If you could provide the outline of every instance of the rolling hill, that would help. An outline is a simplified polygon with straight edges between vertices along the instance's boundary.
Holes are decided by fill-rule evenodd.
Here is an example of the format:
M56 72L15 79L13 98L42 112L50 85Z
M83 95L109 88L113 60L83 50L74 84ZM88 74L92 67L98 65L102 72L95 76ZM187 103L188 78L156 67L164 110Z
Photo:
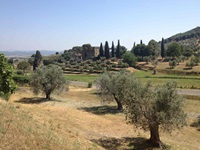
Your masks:
M186 32L177 34L170 37L166 39L165 38L165 43L168 44L175 41L183 45L191 47L193 50L197 50L200 49L200 27L197 27L193 29Z

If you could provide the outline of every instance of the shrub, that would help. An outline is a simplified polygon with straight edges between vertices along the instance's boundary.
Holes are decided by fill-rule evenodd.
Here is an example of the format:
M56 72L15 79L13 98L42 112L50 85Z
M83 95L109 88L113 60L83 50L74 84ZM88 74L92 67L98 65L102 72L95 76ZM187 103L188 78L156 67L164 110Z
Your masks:
M28 76L20 75L15 75L14 74L13 79L16 83L23 84L29 83L30 79Z
M23 75L24 74L23 71L19 70L15 72L17 73L15 74L19 75Z
M92 82L88 82L88 86L86 87L91 88L92 88Z
M91 66L89 69L90 74L91 73L95 71L94 70Z
M108 65L112 64L111 63L110 60L107 60L106 63Z
M171 68L175 68L177 64L177 63L174 59L173 61L169 61L169 65Z
M117 66L117 65L113 63L112 66L114 68L118 67Z
M87 64L91 64L92 62L92 60L87 60L86 62Z
M116 60L115 56L114 58L113 56L111 59L112 62L115 62Z
M105 57L101 57L100 59L101 61L105 61L107 59Z
M101 64L101 62L102 61L98 60L97 59L96 64Z

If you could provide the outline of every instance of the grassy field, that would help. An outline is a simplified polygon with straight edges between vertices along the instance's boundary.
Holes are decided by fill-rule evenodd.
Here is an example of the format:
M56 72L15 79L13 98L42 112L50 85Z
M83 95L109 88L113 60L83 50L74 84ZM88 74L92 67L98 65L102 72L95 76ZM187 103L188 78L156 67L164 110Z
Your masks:
M189 75L185 76L187 75L168 74L160 73L159 72L155 75L152 74L152 71L139 71L139 70L134 72L135 77L139 78L142 82L147 82L148 80L152 81L152 84L156 86L156 85L163 84L170 80L176 81L178 83L178 87L180 88L191 89L189 88L196 89L200 89L200 76L194 75L193 76Z
M159 72L155 75L152 74L152 71L146 71L136 70L134 71L134 75L137 79L138 77L142 82L146 83L149 79L151 81L154 86L161 84L163 84L170 80L173 80L177 82L179 88L190 89L200 89L200 76L194 75L186 75L168 74L161 73ZM94 82L97 77L98 79L99 74L95 75L85 74L68 74L70 75L66 75L67 79L73 81L88 82L86 83L93 82Z
M67 74L66 77L67 79L73 81L88 82L94 82L95 80L99 75L95 75L85 74Z
M124 114L115 110L116 106L116 103L107 104L99 100L94 90L89 88L73 87L70 86L69 92L64 92L59 95L53 95L54 99L51 101L45 101L42 95L37 96L33 95L29 88L21 87L17 91L11 98L9 102L7 102L0 100L0 149L8 150L9 149L58 149L81 150L99 150L108 149L115 150L134 149L138 150L143 149L151 149L144 143L149 137L149 132L144 132L143 130L137 129L132 125L126 123ZM174 150L190 150L188 149L196 150L200 149L199 138L200 140L200 132L197 127L190 126L196 121L196 117L200 115L200 108L199 110L200 102L199 97L189 97L186 100L185 110L188 115L188 125L181 130L177 130L170 135L163 132L161 132L161 140Z

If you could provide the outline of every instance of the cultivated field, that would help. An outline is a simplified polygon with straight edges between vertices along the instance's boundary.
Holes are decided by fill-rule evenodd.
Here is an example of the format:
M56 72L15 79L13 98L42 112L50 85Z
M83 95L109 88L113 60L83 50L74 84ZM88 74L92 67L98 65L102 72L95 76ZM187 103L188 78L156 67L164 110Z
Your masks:
M1 118L0 127L0 148L4 150L23 149L52 149L81 150L91 150L112 149L110 150L152 149L143 143L149 138L149 132L144 132L143 130L137 129L132 125L126 123L124 114L115 110L115 103L107 104L100 101L92 88L75 87L71 86L68 92L64 92L59 95L53 95L54 100L50 101L45 101L41 95L37 96L33 95L28 87L22 87L17 90L8 103L4 101L0 100L0 120ZM165 133L161 132L161 140L168 145L173 150L196 150L200 149L200 145L199 141L200 137L200 132L198 128L190 125L196 121L196 117L200 115L200 97L187 97L185 105L185 110L188 115L188 126L183 128L182 130L177 130L170 135Z

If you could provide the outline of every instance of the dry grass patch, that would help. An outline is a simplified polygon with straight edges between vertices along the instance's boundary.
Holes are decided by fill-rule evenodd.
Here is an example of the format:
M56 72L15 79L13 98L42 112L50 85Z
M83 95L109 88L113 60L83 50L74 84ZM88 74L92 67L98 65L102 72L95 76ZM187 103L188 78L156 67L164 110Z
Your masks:
M71 87L69 91L60 95L51 95L55 99L51 101L45 101L38 103L28 103L18 102L19 100L24 98L30 100L36 101L42 99L41 94L37 97L30 92L29 88L21 88L12 96L10 102L8 103L1 100L0 103L0 148L5 150L10 149L49 149L90 150L94 150L109 149L113 150L136 149L151 149L146 141L149 137L149 132L145 132L142 130L134 128L133 126L125 123L125 116L123 113L114 111L115 107L115 102L103 107L102 104L97 98L97 96L92 89ZM170 146L172 150L187 150L189 149L196 150L200 149L199 138L200 140L200 133L195 127L189 126L195 119L196 115L200 114L199 106L200 106L199 100L186 100L186 105L185 109L189 116L188 121L188 126L182 130L176 131L171 135L161 132L161 140L165 143Z

